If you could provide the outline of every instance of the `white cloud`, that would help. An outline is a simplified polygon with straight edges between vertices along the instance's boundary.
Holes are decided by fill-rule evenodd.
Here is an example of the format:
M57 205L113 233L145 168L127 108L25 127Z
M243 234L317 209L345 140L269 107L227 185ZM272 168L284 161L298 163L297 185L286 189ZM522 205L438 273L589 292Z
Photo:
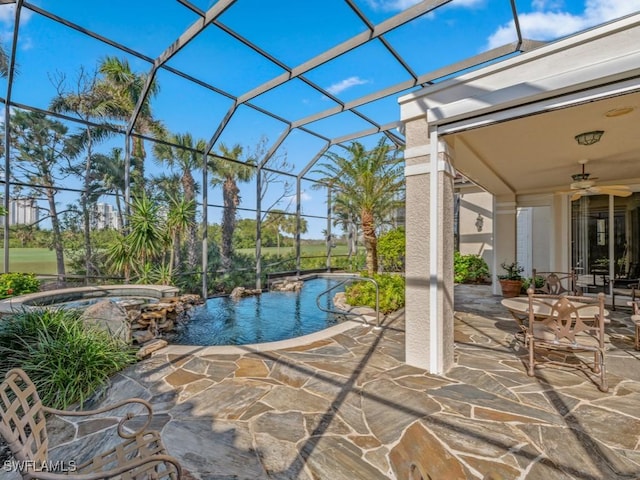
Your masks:
M564 0L532 0L532 7L536 10L544 10L561 9L564 4Z
M422 0L366 0L372 9L379 11L403 11L419 3ZM485 1L486 0L456 0L449 4L452 6L467 7L476 5Z
M302 191L300 197L301 202L308 202L312 200L312 196L307 193L306 191ZM294 194L292 195L283 197L283 201L287 201L292 203L296 201L297 196L298 195Z
M360 78L356 76L352 76L333 84L326 89L329 93L334 94L338 94L349 88L354 86L361 85L369 83L369 81Z
M559 38L623 16L640 10L640 0L586 0L584 12L577 15L566 12L548 10L557 9L562 4L553 0L533 0L532 5L536 8L540 8L544 10L519 15L520 26L524 37L528 39L544 41ZM488 38L488 48L494 48L515 41L516 37L513 22L501 26Z
M13 25L15 17L15 4L5 4L0 6L0 23L2 23L11 26ZM32 16L33 12L25 8L21 9L21 22L25 22L29 20Z

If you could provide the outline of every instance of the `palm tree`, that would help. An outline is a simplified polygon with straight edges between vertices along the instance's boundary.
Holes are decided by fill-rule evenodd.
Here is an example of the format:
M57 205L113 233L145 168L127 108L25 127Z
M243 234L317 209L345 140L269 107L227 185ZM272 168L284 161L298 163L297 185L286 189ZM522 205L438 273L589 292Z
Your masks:
M5 78L7 78L9 73L9 57L3 45L0 44L0 77Z
M187 261L190 266L197 265L197 229L195 204L197 191L197 185L192 173L193 169L202 168L203 163L202 158L206 145L205 140L201 139L194 144L193 137L188 133L171 135L167 140L172 146L161 143L154 144L154 149L155 157L161 161L165 162L171 169L176 166L182 171L181 180L183 197L186 203L193 202L192 218L190 218L185 232L185 236L187 248Z
M94 168L97 173L97 177L102 187L103 193L110 193L114 195L119 226L124 225L122 202L124 198L125 186L124 172L125 162L122 153L122 149L116 147L111 150L110 155L100 154L95 154L93 157Z
M277 250L277 254L280 255L280 246L281 232L295 235L297 228L297 221L295 215L288 214L281 210L271 210L267 215L263 227L267 229L272 229L276 236ZM300 233L306 233L308 228L308 222L302 217L300 225L301 226Z
M119 112L118 119L124 122L129 122L142 93L147 80L147 74L133 73L127 60L109 56L102 61L99 67L99 71L104 77L99 82L99 87L107 89L118 107ZM144 134L150 133L160 136L164 135L164 130L161 123L153 118L150 101L159 91L158 84L154 81L142 106L135 125L135 131ZM131 182L138 187L140 192L144 187L144 160L146 156L143 139L132 135L131 140L131 153L133 169Z
M170 269L181 263L181 243L184 230L195 220L191 219L183 219L185 225L178 225L180 232L173 232L174 225L170 225L169 222L171 215L176 215L176 207L184 200L181 191L180 175L173 173L163 174L152 176L148 193L151 193L156 201L167 207L165 211L166 215L167 239L171 241L170 260L171 265ZM190 208L181 213L186 214L192 214L192 209ZM193 203L193 210L195 210L195 201L186 203ZM175 224L177 220L175 217L173 221Z
M221 266L224 271L230 271L232 262L233 248L232 238L236 223L236 214L240 201L238 182L249 182L255 174L254 159L239 160L243 152L243 147L237 143L230 149L224 144L220 144L219 148L222 158L216 156L214 163L209 165L213 175L211 182L213 186L222 185L224 209L222 223L221 262ZM236 161L229 161L225 159L230 159Z
M398 200L398 194L404 189L404 176L402 160L383 139L371 150L367 151L363 145L354 141L347 149L348 157L343 157L334 152L329 152L324 155L332 162L321 164L319 172L325 177L320 180L331 187L336 193L335 203L350 207L361 221L366 253L367 270L370 275L376 273L378 269L376 229L382 221L396 209L402 202Z
M170 195L169 202L169 208L167 216L167 228L171 236L171 256L169 261L168 274L169 278L172 277L174 267L180 263L177 255L180 250L181 238L184 232L187 232L191 227L195 225L195 213L196 205L194 199L187 201L185 197L179 199Z
M85 150L85 162L83 171L80 175L83 179L83 190L81 196L81 202L83 221L86 282L95 273L97 273L93 265L90 229L90 203L94 203L98 196L93 196L93 202L90 202L92 182L95 178L92 162L94 140L100 140L113 134L112 130L90 126L89 122L104 121L109 118L116 118L121 113L118 105L111 95L108 89L96 83L96 75L90 76L81 68L76 83L76 90L69 92L65 86L65 78L60 76L57 87L58 94L51 102L50 107L52 111L62 113L74 113L86 122L84 131L78 138L80 150Z
M357 253L358 221L356 214L353 207L345 202L346 198L339 198L339 203L334 202L333 211L334 218L333 223L334 226L340 226L347 235L348 256L348 260L351 260L352 256Z
M167 237L160 213L159 204L151 199L144 192L132 199L128 221L129 230L127 235L120 234L108 247L107 262L114 274L123 273L127 282L132 272L139 282L145 282L154 264L160 264L167 244Z

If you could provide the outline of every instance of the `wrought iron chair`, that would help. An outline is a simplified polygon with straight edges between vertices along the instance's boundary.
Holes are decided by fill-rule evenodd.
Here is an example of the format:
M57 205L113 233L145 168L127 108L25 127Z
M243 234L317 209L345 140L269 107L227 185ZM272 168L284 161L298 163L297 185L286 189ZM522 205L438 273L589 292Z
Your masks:
M616 296L622 295L623 296L630 296L633 303L638 297L638 290L640 290L640 265L637 263L633 263L627 271L622 270L618 276L612 281L611 289L612 301L612 309L616 310Z
M609 391L606 376L605 314L604 302L605 296L602 292L597 298L574 296L555 296L536 294L531 287L528 291L529 310L528 308L529 320L525 330L525 345L528 349L528 376L534 376L536 367L552 365L582 369L586 367L599 376L598 388L604 392ZM549 352L565 353L564 360L553 360L547 356ZM575 353L593 353L593 362L586 361L583 357L575 357ZM547 355L542 355L539 350L544 350ZM563 358L560 354L556 358Z
M577 276L575 271L567 272L538 272L536 269L532 269L532 286L535 290L535 293L539 293L551 295L582 295L582 289L577 284Z
M111 406L90 411L65 411L44 407L35 386L24 371L20 369L12 369L6 373L4 382L0 386L0 433L7 443L15 459L15 465L25 480L35 479L48 480L69 479L78 478L84 480L119 478L128 480L165 479L178 480L182 474L181 466L175 458L167 454L158 432L145 430L151 421L152 411L149 403L141 399L134 398L119 402ZM81 464L61 465L57 462L50 461L48 457L49 441L46 424L47 415L82 416L103 413L129 404L142 405L146 410L146 420L141 428L129 432L125 431L125 423L135 417L131 412L119 421L117 428L118 435L123 439L121 443Z

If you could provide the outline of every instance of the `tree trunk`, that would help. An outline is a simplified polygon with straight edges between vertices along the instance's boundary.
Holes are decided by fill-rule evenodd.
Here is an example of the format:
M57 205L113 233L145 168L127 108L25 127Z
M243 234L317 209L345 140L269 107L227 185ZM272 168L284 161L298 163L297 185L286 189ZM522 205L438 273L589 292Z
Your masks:
M90 181L92 145L92 138L90 129L87 127L88 142L87 145L87 156L85 166L84 184L83 191L81 198L83 213L83 221L85 256L85 283L87 286L93 273L92 260L92 253L90 231L89 193Z
M367 210L363 210L361 215L362 219L362 226L364 241L366 252L366 263L368 274L372 275L378 271L377 246L377 240L373 215L373 212Z
M235 228L237 207L239 203L239 190L235 182L232 178L227 178L223 185L223 197L224 209L222 223L221 267L226 273L231 269L233 250L233 246L232 239Z
M46 187L46 194L49 205L49 213L51 218L53 237L53 246L56 256L56 260L58 280L58 286L63 286L65 279L66 271L65 273L64 253L59 220L57 214L54 189L51 187Z
M189 224L186 231L187 262L190 269L194 269L198 266L197 245L197 226L195 217L195 213ZM185 201L189 202L195 200L195 182L191 173L188 169L184 172L182 181Z

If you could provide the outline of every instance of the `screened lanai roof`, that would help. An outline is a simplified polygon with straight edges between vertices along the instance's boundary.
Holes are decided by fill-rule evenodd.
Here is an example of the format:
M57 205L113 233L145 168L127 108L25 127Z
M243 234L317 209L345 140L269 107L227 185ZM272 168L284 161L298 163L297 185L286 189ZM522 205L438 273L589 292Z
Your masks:
M403 144L396 98L413 90L483 64L535 47L539 40L552 40L628 12L613 8L593 12L596 2L566 2L561 9L541 1L407 0L343 0L301 1L222 0L135 2L124 0L105 2L63 2L44 0L37 2L2 2L1 11L5 38L11 38L6 50L15 69L4 81L5 102L47 111L59 78L73 79L81 68L91 72L105 56L125 58L136 72L150 73L161 87L153 103L154 115L172 132L188 131L214 150L217 144L251 143L261 137L269 138L264 162L278 151L286 150L296 173L302 172L327 149L354 140L374 144L382 134L398 145ZM543 30L539 19L566 19L562 28ZM135 132L136 113L123 132Z
M0 17L9 74L0 80L0 100L13 108L42 111L58 118L72 129L80 129L80 120L71 113L63 115L51 113L51 100L63 89L73 91L81 74L92 77L107 56L127 61L134 73L148 75L159 89L155 92L144 89L135 114L126 122L115 122L118 134L99 147L105 151L111 145L124 149L127 134L155 141L151 132L140 128L139 108L144 98L149 98L153 116L172 134L189 133L195 140L202 139L207 151L221 157L220 147L239 144L251 149L265 170L273 169L277 182L291 186L297 175L299 192L286 194L305 203L298 210L316 223L308 229L317 239L326 222L325 197L308 194L322 174L313 168L327 150L342 154L341 148L356 140L371 148L383 137L399 147L405 145L397 98L422 87L451 78L463 72L510 57L543 44L633 12L638 9L638 1L572 0L549 2L541 0L280 0L276 1L250 0L183 0L90 2L42 0L38 1L0 1ZM252 182L241 186L241 215L255 216L256 186ZM224 210L215 191L203 199L214 222ZM155 159L150 145L144 162L146 172L166 172L168 167ZM262 209L279 208L293 214L292 202L283 206L276 194L265 195ZM59 186L79 193L83 185L77 175L65 177ZM24 180L16 170L10 173L18 188ZM77 203L77 196L60 202Z

